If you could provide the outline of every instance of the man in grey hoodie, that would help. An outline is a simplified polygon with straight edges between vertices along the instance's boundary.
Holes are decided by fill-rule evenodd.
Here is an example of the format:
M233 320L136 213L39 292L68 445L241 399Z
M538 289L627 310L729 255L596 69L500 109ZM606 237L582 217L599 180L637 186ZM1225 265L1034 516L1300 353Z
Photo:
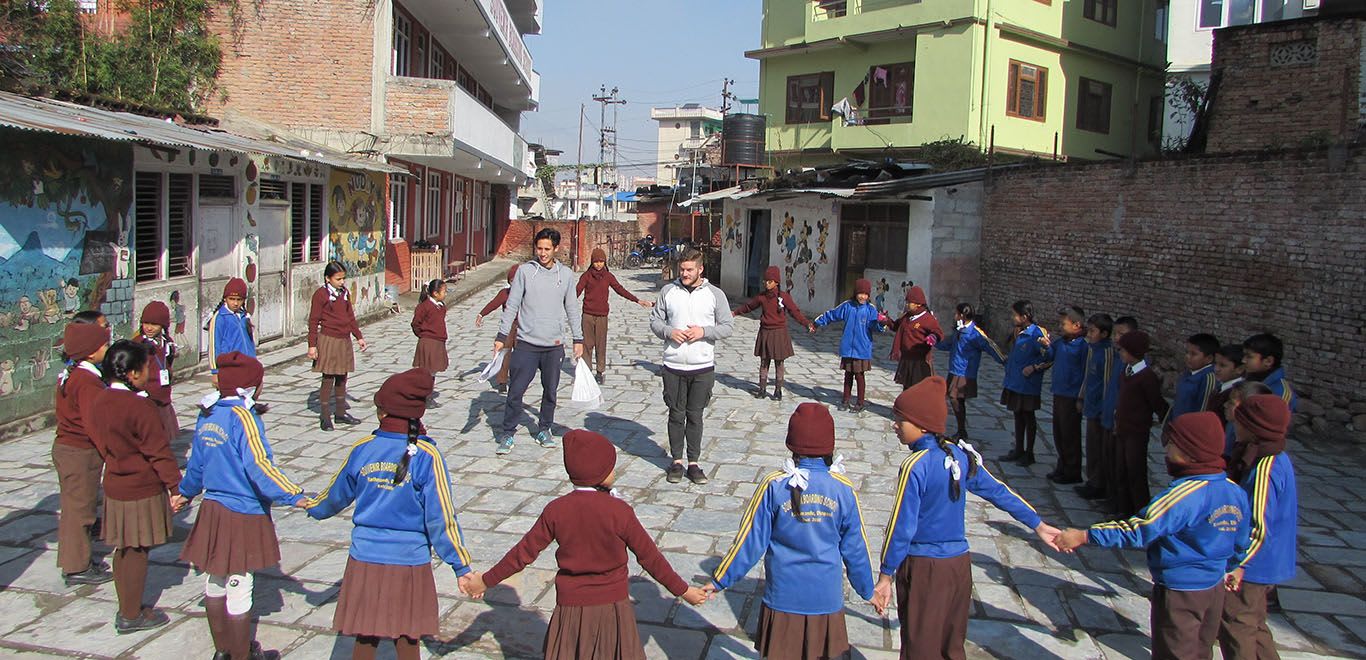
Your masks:
M495 354L501 350L515 320L518 325L517 341L509 357L509 379L502 431L497 437L497 454L504 455L512 451L517 426L523 414L523 397L533 377L539 370L543 390L538 429L533 438L544 448L557 447L552 431L561 364L564 358L564 326L567 319L573 338L573 353L576 360L583 355L581 310L577 302L574 275L569 268L555 260L555 251L562 239L557 229L543 228L534 237L535 259L519 267L513 279L494 345Z

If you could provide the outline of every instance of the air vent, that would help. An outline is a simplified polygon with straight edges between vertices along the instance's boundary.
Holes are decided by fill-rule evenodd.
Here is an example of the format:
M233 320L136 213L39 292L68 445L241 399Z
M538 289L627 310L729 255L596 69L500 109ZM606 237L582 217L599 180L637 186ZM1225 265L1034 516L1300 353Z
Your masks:
M199 175L199 198L236 199L235 187L235 177L226 175Z

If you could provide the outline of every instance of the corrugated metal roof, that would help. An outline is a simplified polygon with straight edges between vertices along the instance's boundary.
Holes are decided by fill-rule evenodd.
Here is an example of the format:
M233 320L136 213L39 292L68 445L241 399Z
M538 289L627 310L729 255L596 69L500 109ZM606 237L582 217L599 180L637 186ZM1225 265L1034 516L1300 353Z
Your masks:
M317 146L295 141L293 146L269 140L247 137L220 130L189 127L161 119L128 113L111 111L51 99L27 97L0 91L0 126L67 135L156 144L177 147L285 157L321 163L336 167L408 175L407 170L376 161L351 156Z

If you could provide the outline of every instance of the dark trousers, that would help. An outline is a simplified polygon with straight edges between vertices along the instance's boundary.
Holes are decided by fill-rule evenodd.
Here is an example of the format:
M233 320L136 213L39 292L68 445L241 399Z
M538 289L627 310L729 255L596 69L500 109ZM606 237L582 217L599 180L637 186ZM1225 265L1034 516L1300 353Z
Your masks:
M59 479L59 507L57 545L57 563L63 573L74 573L86 570L92 565L92 547L88 529L95 522L99 496L103 459L95 447L84 448L53 442L52 459Z
M1151 498L1148 481L1147 465L1148 443L1149 437L1148 428L1115 434L1115 488L1112 503L1120 517L1133 516L1146 506Z
M591 366L596 356L596 372L601 373L605 371L606 363L606 342L608 326L608 317L584 313L582 317L583 347L583 357Z
M1213 587L1199 591L1178 591L1155 585L1151 599L1152 659L1157 660L1211 660L1213 653L1213 646L1217 638L1226 591L1222 581Z
M1267 606L1268 594L1275 586L1251 583L1243 581L1239 591L1225 594L1218 642L1225 660L1280 660L1273 636L1267 624Z
M1053 434L1058 456L1056 472L1063 479L1080 479L1082 474L1082 436L1081 432L1082 416L1078 406L1079 398L1053 395Z
M509 365L509 384L502 428L504 437L513 435L522 418L524 406L523 398L533 378L539 370L542 387L542 397L538 430L547 430L552 427L557 403L556 394L560 377L560 367L565 355L563 346L545 347L533 346L520 340L507 358Z
M1105 462L1106 458L1105 437L1107 431L1103 428L1099 416L1086 419L1085 460L1085 475L1087 486L1093 489L1105 491Z
M686 441L686 459L693 464L699 460L705 408L709 403L715 381L715 371L689 375L678 374L665 367L663 374L664 400L669 411L668 430L671 456L676 460L683 460Z
M902 562L895 575L897 613L900 625L900 657L904 660L917 660L925 658L940 658L960 660L966 658L965 645L972 591L971 562L969 553L950 558L909 557Z

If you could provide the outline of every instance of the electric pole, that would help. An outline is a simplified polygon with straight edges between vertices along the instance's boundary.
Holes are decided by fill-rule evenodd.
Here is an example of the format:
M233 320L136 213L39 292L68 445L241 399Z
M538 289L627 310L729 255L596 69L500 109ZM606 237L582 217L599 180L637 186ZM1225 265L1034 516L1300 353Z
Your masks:
M721 95L721 112L724 117L729 111L731 101L737 97L729 91L731 85L733 85L735 81L727 78L723 78L723 87Z
M618 98L619 89L615 86L609 92L605 85L601 85L599 94L591 99L600 104L600 121L599 158L595 170L595 181L599 194L599 213L601 214L605 200L602 192L606 177L602 171L603 165L606 161L606 150L609 145L608 134L612 136L610 144L613 149L613 180L616 180L615 164L616 160L616 132L615 128L617 113L616 106L625 104L626 100ZM608 105L614 106L614 121L610 128L606 125L605 112Z

